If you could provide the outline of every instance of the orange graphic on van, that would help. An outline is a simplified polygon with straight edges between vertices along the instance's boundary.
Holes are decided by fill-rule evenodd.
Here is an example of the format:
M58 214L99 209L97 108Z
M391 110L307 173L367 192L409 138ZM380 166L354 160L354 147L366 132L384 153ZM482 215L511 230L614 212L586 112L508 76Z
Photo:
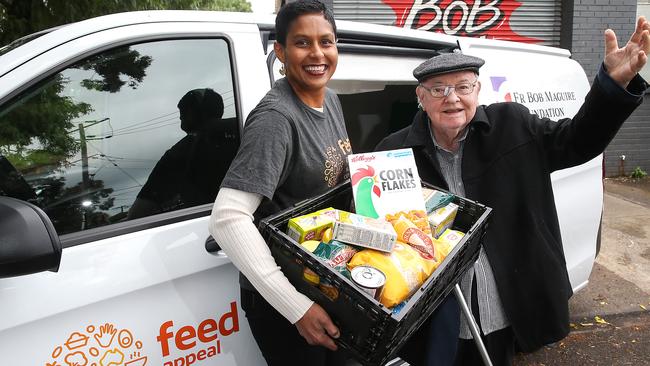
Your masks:
M108 323L97 325L87 325L83 331L73 331L62 344L55 347L51 354L52 360L46 361L45 366L145 366L147 362L147 356L142 354L142 341L134 339L132 332L128 329L119 329L116 325Z

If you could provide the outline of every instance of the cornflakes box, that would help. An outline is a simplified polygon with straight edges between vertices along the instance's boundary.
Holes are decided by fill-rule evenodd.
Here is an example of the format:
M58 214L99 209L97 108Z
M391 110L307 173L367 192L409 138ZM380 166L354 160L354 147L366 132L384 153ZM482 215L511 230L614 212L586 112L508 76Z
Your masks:
M426 217L426 211L423 199L422 188L413 153L411 149L399 149L389 151L354 154L348 156L352 187L356 213L365 216L373 218L383 218L387 220L398 217L398 213L403 212L407 216L416 212L418 217Z
M356 214L369 217L383 219L393 224L399 239L413 246L421 252L433 257L434 253L433 240L431 236L431 229L428 222L421 184L412 149L400 149L387 151L348 155L348 159Z

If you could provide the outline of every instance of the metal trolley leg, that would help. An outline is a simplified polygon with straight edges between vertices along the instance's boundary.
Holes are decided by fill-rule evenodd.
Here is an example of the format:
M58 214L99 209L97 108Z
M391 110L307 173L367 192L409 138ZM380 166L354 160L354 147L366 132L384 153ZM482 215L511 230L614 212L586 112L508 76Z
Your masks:
M454 293L465 317L469 324L469 327L477 347L485 365L488 366L492 366L492 364L484 344L481 337L476 321L467 304L464 297L458 284L456 284L454 288Z

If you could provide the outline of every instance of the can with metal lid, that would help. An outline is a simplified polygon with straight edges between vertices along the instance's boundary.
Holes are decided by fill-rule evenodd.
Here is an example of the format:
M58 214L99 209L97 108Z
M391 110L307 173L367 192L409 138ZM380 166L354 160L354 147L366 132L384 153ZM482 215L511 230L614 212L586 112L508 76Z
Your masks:
M351 278L353 282L365 292L378 301L379 301L383 288L386 282L386 276L382 271L374 267L364 265L355 267L351 271Z

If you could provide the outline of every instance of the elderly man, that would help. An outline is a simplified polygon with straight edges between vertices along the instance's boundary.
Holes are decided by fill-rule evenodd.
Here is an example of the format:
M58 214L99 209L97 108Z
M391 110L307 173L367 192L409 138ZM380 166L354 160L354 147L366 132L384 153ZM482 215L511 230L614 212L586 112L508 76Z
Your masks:
M479 323L488 352L494 365L512 365L515 342L525 353L559 340L568 334L568 300L572 292L566 268L550 176L553 171L581 164L602 153L624 121L642 101L647 84L637 73L645 65L650 47L650 24L641 16L629 43L619 49L613 30L605 30L605 59L584 102L574 118L554 122L530 113L528 109L518 103L500 103L487 106L478 105L479 82L478 73L484 60L459 53L444 54L430 58L412 72L419 83L416 92L422 110L417 113L411 126L390 135L377 146L377 150L411 147L414 151L420 175L426 181L493 207L493 216L477 262L462 279L461 286L466 299ZM464 365L478 365L482 362L463 318L459 325L459 307L452 298L448 298L406 348L405 358L413 364L453 364Z

